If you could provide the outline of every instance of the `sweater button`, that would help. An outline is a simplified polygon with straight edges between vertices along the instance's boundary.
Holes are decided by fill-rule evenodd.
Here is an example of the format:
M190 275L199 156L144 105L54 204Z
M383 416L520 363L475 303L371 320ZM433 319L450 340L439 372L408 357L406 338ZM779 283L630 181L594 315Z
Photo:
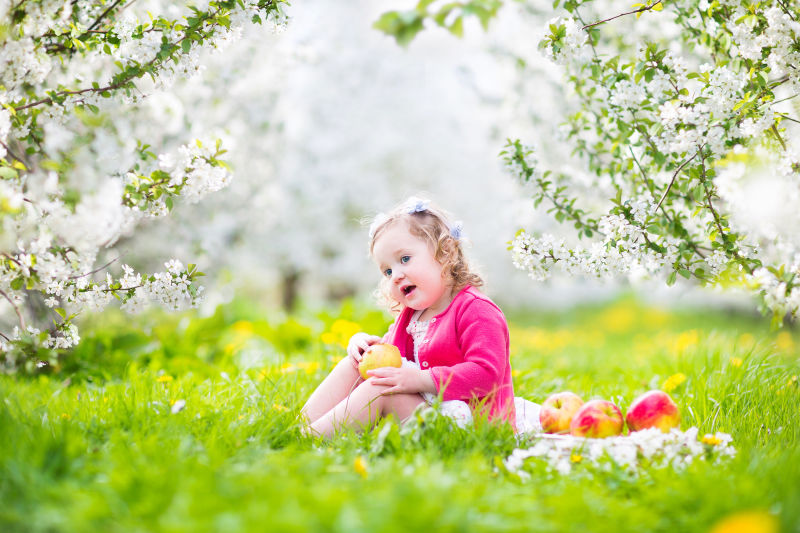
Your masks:
M436 318L435 317L431 319L431 323L435 323L436 322Z
M422 366L426 368L430 365L428 363L427 361L423 361Z

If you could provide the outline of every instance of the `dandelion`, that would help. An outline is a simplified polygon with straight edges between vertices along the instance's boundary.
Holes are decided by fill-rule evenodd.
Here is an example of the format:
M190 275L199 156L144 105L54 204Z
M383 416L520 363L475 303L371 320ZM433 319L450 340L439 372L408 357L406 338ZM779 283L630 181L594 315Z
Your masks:
M711 446L715 446L721 444L722 440L716 436L714 435L706 434L701 440L703 443Z
M699 335L697 330L689 330L683 332L679 334L675 342L675 351L679 353L683 352L687 349L697 344L699 340Z
M320 340L325 344L338 345L346 348L350 338L356 333L361 332L361 327L358 323L342 319L340 319L333 322L329 330L320 336Z
M735 357L731 357L729 360L731 366L738 368L742 366L743 361L741 358Z
M757 510L751 510L734 513L728 516L719 521L710 531L710 533L778 533L779 527L777 519L772 515L765 511Z
M744 347L750 347L754 345L755 339L753 335L748 333L743 333L745 334L740 335L738 339L738 343Z
M361 456L357 456L354 461L353 465L354 469L362 478L366 478L368 474L367 461Z
M62 413L61 416L61 418L65 420L70 420L72 416L67 413Z
M793 338L791 334L785 331L783 331L777 335L776 340L776 344L778 348L782 351L786 352L790 352L794 350L794 342Z
M798 385L798 377L797 375L793 375L787 382L786 386L789 387Z
M570 457L570 461L573 463L580 463L583 459L582 455L578 454L572 454Z
M661 387L664 392L669 393L673 391L679 386L686 381L687 378L685 374L681 373L676 373L665 380Z
M272 409L280 412L284 412L288 411L288 408L280 404L275 403L275 404L272 405Z
M247 335L251 334L255 331L252 323L248 321L236 321L230 328L237 333Z
M170 375L166 375L159 376L156 381L160 383L165 383L173 381L174 378Z

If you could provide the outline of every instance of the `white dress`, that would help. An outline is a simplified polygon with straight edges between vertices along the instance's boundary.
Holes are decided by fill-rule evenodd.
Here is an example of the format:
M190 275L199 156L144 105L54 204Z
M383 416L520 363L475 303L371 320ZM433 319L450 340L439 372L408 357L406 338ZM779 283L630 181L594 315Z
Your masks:
M541 431L541 426L539 420L539 405L520 397L515 397L516 421L517 434L532 433L537 433ZM423 313L420 309L413 314L406 329L407 333L412 336L414 343L414 362L404 358L402 362L403 366L409 366L420 370L418 356L419 348L423 343L429 327L430 321L419 321L418 317ZM468 404L461 400L442 401L439 405L439 409L442 414L453 419L459 427L463 428L472 423L472 411ZM428 405L433 405L437 397L436 393L420 393Z

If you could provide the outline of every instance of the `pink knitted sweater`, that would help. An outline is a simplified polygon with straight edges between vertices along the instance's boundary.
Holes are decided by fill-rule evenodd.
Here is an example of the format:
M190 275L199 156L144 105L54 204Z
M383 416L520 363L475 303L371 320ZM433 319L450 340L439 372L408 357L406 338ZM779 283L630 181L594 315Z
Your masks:
M514 397L510 364L508 327L502 311L488 297L469 285L458 293L445 311L431 319L426 337L418 353L421 370L429 369L438 393L442 393L443 400L463 400L468 402L473 409L485 412L490 420L504 419L513 425L515 420ZM397 318L384 337L384 341L396 345L402 356L413 361L414 357L413 338L405 331L415 310L406 307Z

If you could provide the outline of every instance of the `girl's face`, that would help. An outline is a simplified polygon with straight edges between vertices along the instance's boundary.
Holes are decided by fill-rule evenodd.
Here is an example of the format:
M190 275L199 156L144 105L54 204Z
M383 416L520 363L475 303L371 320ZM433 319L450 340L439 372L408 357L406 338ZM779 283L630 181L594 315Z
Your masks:
M431 309L432 314L437 314L445 309L452 299L450 286L442 277L442 266L434 259L433 252L425 241L411 234L407 222L402 220L391 224L381 232L373 246L373 256L383 276L389 280L391 296L403 305L416 310Z

